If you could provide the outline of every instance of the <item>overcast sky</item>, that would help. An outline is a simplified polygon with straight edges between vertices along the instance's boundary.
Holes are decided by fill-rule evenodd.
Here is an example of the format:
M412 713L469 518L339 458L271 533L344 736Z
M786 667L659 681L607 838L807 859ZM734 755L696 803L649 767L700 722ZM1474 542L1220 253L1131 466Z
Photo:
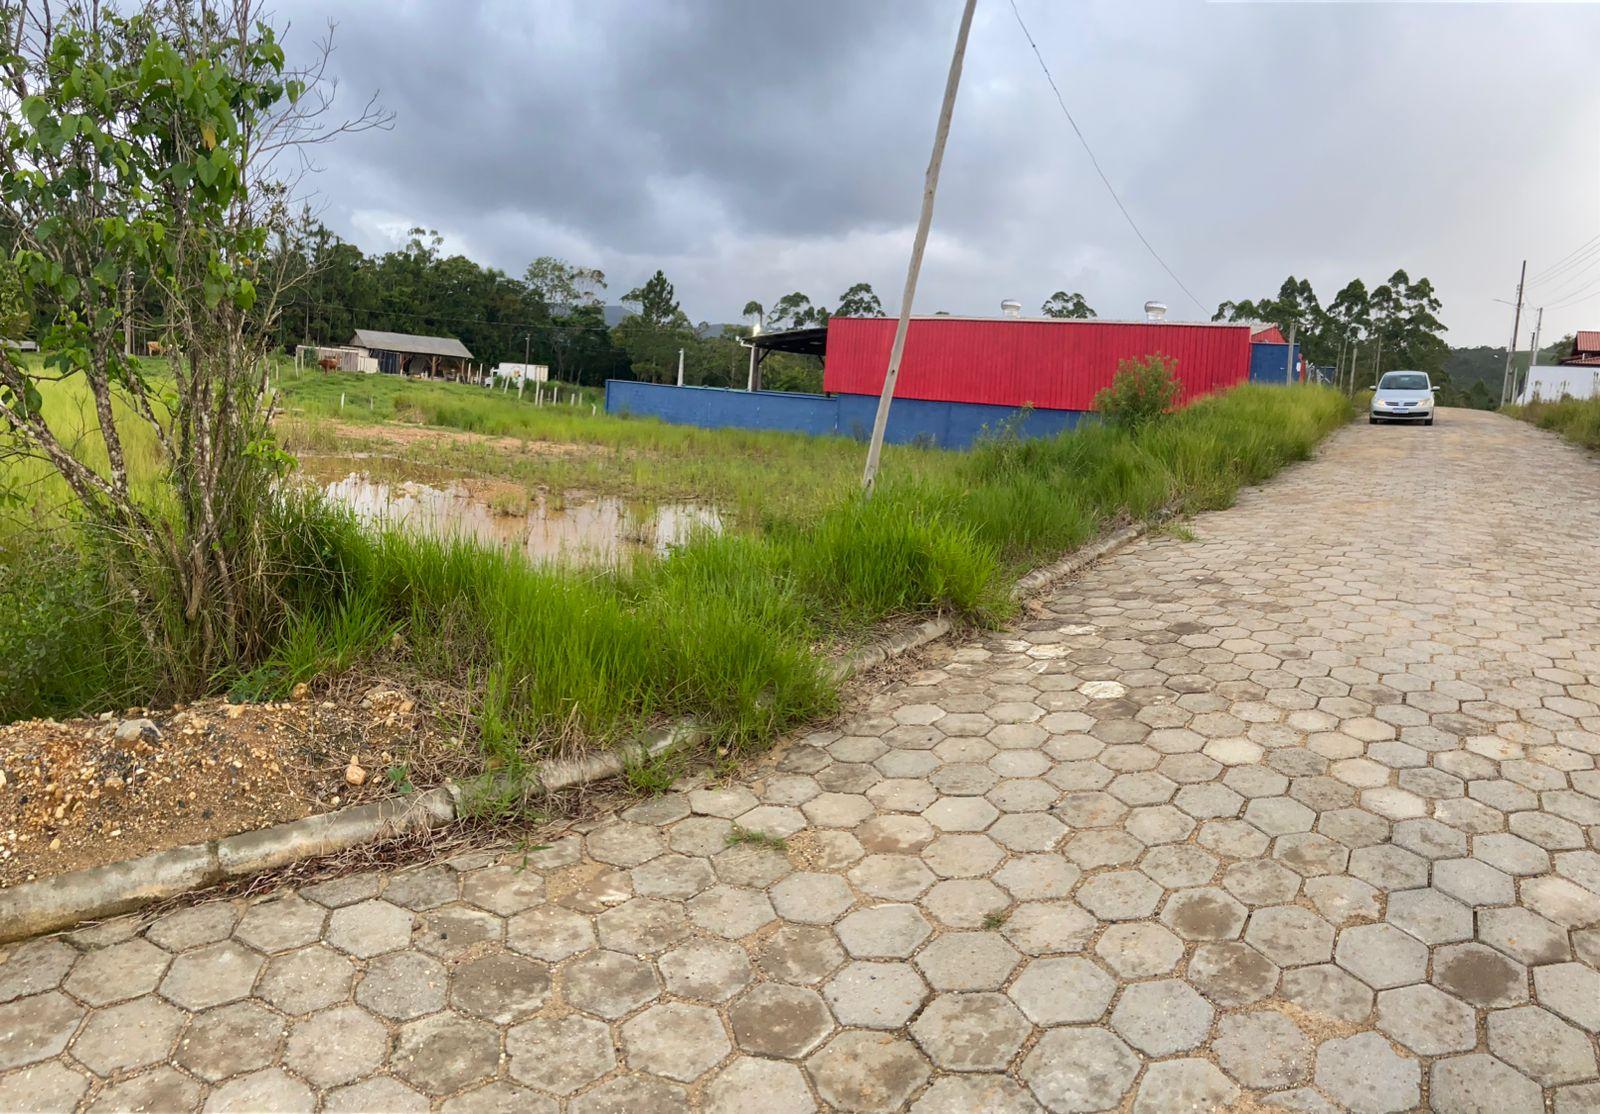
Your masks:
M1089 166L1004 0L979 0L916 309L995 315L1001 298L1018 297L1032 313L1054 289L1080 290L1104 318L1138 317L1145 298L1166 300L1174 318L1206 319L1218 301L1273 294L1286 274L1309 277L1324 303L1352 276L1376 285L1399 266L1435 281L1452 344L1505 343L1519 262L1526 255L1533 275L1600 233L1600 4L1335 4L1016 0L1077 120L1146 235L1205 306L1202 313L1145 252ZM375 90L396 116L392 130L347 138L320 152L313 187L327 224L371 252L395 246L413 224L439 230L448 249L519 275L530 259L547 253L605 270L613 302L660 266L693 320L734 321L744 303L800 290L831 307L848 285L865 279L896 310L961 0L633 0L339 0L281 0L290 53L304 56L333 19L340 97L353 106ZM1546 314L1546 336L1600 324L1600 257L1529 291L1534 305L1593 291L1596 297Z

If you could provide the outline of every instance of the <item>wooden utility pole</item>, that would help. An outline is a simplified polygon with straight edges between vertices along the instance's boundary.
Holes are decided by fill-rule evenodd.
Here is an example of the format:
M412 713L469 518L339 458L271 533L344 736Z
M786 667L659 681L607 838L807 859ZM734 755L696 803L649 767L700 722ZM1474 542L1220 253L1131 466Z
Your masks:
M1526 272L1526 259L1522 264L1517 291L1517 298L1512 332L1507 354L1500 405L1506 406L1512 379L1513 360L1519 331Z
M876 414L863 477L863 490L870 495L875 483L892 400L902 358L915 291L932 216L939 174L959 83L976 0L966 0L953 53L929 164L926 173L922 207L911 253L895 336Z

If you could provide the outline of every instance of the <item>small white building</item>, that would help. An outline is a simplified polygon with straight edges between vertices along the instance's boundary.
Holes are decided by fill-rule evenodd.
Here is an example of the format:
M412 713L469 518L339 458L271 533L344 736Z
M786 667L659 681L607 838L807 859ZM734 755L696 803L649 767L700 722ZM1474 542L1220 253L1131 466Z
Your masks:
M544 383L549 381L549 366L527 363L511 363L501 362L491 372L492 381L504 380L514 385L529 383Z
M1576 365L1536 365L1530 369L1522 390L1516 400L1518 404L1540 401L1556 401L1564 397L1583 399L1600 397L1600 367Z

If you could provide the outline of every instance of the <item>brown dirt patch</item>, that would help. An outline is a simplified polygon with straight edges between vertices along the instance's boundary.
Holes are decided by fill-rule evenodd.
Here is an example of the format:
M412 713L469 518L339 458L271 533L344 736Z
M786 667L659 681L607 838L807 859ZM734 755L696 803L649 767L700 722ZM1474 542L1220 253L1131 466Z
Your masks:
M401 769L411 755L428 749L433 732L408 695L379 685L345 700L304 699L285 703L234 705L215 700L155 712L142 709L71 721L35 720L0 726L0 814L7 818L0 832L0 886L131 858L154 850L210 840L287 821L402 790L385 772ZM145 718L154 726L128 738L118 739L118 727ZM366 775L364 785L350 785L345 772L353 754Z
M426 447L432 444L447 443L484 445L503 450L524 452L533 455L564 457L599 456L611 450L602 445L571 442L537 440L506 436L494 436L467 431L395 422L369 425L335 421L331 425L332 430L342 438L387 442L401 448Z

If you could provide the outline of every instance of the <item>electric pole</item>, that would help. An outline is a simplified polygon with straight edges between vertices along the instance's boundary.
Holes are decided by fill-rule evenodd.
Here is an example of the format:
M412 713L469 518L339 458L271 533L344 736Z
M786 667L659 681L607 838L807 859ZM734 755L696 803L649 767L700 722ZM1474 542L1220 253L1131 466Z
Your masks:
M1514 353L1520 326L1520 314L1522 309L1526 269L1526 259L1522 264L1517 291L1517 298L1512 332L1507 354L1500 406L1506 406L1511 388Z
M876 414L863 477L863 491L870 495L874 486L893 395L901 363L914 295L932 216L939 174L959 83L976 0L966 0L950 66L931 156L926 172L923 201L908 268L897 327Z
M1537 363L1539 348L1539 342L1542 329L1542 320L1543 306L1537 309L1536 322L1532 336L1529 365L1523 381L1522 391L1514 394L1513 400L1529 389L1532 383L1532 372Z

